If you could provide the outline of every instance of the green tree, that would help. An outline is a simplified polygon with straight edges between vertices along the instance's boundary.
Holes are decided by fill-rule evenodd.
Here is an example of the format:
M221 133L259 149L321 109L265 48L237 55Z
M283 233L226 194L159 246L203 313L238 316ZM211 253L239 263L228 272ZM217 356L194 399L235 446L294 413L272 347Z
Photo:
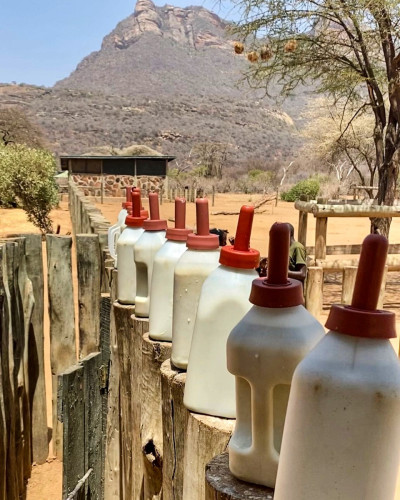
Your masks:
M49 214L52 208L58 204L58 192L54 177L56 170L56 164L53 155L45 150L30 148L24 145L13 144L5 146L0 144L0 204L7 206L19 204L27 214L28 220L40 229L42 233L53 233L51 220Z
M233 29L250 51L248 57L253 63L250 68L247 77L251 85L265 87L268 94L276 93L283 97L290 95L300 85L311 83L316 91L331 97L351 118L346 122L349 127L357 116L366 109L370 110L373 116L372 132L375 151L374 163L378 174L378 186L377 203L393 205L399 169L397 154L400 146L400 6L397 0L238 0L242 10L242 19ZM371 231L388 235L391 219L371 219Z

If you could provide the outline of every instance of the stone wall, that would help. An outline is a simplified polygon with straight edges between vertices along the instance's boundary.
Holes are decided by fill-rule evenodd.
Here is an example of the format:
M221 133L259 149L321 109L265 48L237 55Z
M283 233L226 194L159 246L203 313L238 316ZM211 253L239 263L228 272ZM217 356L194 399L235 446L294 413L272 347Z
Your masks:
M137 186L142 190L144 195L150 192L159 192L163 185L164 179L160 177L151 176L144 176L135 178L131 176L119 175L104 175L104 195L112 197L125 197L125 188L128 186ZM72 178L77 187L84 192L85 196L101 196L101 176L88 174L73 174Z

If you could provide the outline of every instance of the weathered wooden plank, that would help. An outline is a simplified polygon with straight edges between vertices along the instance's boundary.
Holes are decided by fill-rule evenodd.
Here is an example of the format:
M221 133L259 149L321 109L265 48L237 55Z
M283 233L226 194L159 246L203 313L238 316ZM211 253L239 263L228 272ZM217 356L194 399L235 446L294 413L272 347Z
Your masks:
M326 249L327 227L327 218L318 218L316 222L315 243L315 259L325 259L326 255Z
M198 500L204 500L205 496L205 468L207 463L215 456L225 451L229 441L236 421L232 419L226 419L197 414L189 412L186 436L185 440L184 469L183 499Z
M76 234L76 241L78 286L79 322L79 333L80 359L91 353L99 351L100 337L100 300L101 258L98 235L92 234Z
M163 448L162 433L162 412L161 389L161 376L160 369L163 362L171 357L172 343L155 341L149 338L149 333L143 334L142 353L142 376L141 399L141 416L142 446L144 457L144 498L161 498L162 488Z
M0 293L2 297L1 323L2 327L1 338L2 387L4 412L6 459L6 491L10 498L18 498L19 494L19 489L17 469L16 444L16 428L15 399L14 356L13 352L14 348L12 329L12 316L10 307L11 301L11 294L9 284L9 271L10 267L7 262L7 257L13 249L14 244L4 243L0 247Z
M41 235L33 234L23 234L25 241L26 269L28 276L32 283L33 292L35 304L33 309L29 332L28 346L29 348L29 391L31 404L32 420L32 461L40 464L44 463L48 456L48 439L47 418L44 361L44 283L43 268L42 239Z
M346 254L359 255L361 252L361 244L350 244L346 245L331 245L326 247L326 255L341 255ZM388 254L400 254L400 244L390 244L388 250ZM307 246L306 249L308 255L315 255L315 246Z
M305 301L305 305L308 311L314 316L318 319L322 311L323 299L323 268L315 266L308 267L306 285Z
M77 483L86 474L85 463L85 408L84 385L84 369L82 365L78 364L69 368L58 376L58 391L62 406L60 415L63 425L63 499L70 494L74 489Z
M110 355L108 385L108 405L106 431L105 475L104 484L104 494L106 500L118 500L123 497L121 495L121 480L120 441L120 399L119 392L120 382L117 335L114 311L112 306L110 320Z
M299 215L298 236L298 241L304 245L305 247L306 245L307 235L307 231L308 213L303 211L299 211Z
M120 422L121 444L121 462L122 498L129 498L134 499L134 472L135 464L133 458L133 448L134 442L133 435L135 430L132 424L133 404L134 398L139 397L134 392L133 366L134 368L132 333L133 326L131 317L134 311L134 306L130 305L125 305L115 302L113 306L117 341L118 345L117 349L119 360L118 362L120 371L120 401L121 415Z
M342 297L341 302L347 305L351 304L354 288L356 278L357 270L357 266L346 266L343 270L342 293Z
M7 463L7 437L6 414L5 400L7 400L7 390L5 386L3 374L3 368L4 364L2 358L7 356L7 354L2 348L2 340L4 336L4 327L5 327L3 319L4 295L4 285L2 275L3 246L0 244L0 500L6 500L6 485Z
M316 217L372 217L377 218L396 217L400 217L400 206L370 205L358 205L346 204L330 205L305 202L299 200L295 202L295 208L312 214Z
M50 347L51 367L53 382L53 448L56 455L61 459L62 451L62 429L57 417L57 376L76 363L75 328L75 319L73 295L72 270L71 254L72 238L67 236L46 235L47 253L48 284L50 331Z
M101 376L102 356L100 352L90 354L81 361L84 371L85 433L85 441L84 445L85 453L85 470L92 469L92 472L86 484L86 496L92 500L99 500L103 499L102 484L102 406L101 383Z
M186 372L173 367L169 359L161 365L162 408L163 442L163 480L162 484L163 496L163 500L183 500L183 479L184 445L188 416L188 412L183 403L184 390L186 378Z
M100 347L102 355L101 377L102 417L102 433L103 437L102 442L102 477L101 481L103 496L104 494L105 470L106 438L108 403L109 368L110 358L110 327L111 305L111 298L109 294L102 294L101 298L100 317Z
M206 466L206 470L205 475L206 481L205 500L272 500L274 496L274 489L267 487L253 484L238 480L231 473L229 469L229 460L228 453L224 453L213 458Z

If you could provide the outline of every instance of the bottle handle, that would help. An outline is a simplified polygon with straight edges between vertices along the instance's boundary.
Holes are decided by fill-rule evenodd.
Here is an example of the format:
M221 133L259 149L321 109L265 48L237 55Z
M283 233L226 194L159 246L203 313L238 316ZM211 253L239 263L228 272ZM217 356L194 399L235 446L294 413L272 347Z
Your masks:
M111 256L115 261L117 260L116 249L117 233L120 234L121 230L120 226L117 224L115 224L109 228L108 235L108 246L109 252Z

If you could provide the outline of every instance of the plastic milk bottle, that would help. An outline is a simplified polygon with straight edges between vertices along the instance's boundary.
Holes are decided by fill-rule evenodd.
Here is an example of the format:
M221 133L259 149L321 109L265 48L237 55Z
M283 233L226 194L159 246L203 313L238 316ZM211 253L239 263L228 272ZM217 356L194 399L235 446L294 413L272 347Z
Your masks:
M143 227L144 217L140 215L141 211L141 198L140 191L134 191L132 194L132 214L127 216L125 221L127 226L122 233L117 242L118 275L117 286L117 296L120 303L127 304L134 304L136 293L136 269L134 261L134 246L144 231Z
M208 199L196 199L196 218L197 234L188 234L187 245L187 250L181 257L176 265L174 275L174 293L173 314L172 347L171 361L177 367L186 370L187 366L201 288L206 277L218 266L219 256L219 236L209 233Z
M201 291L188 364L184 398L184 403L187 408L196 412L223 417L234 418L236 414L235 401L235 379L228 371L226 365L226 344L230 331L250 309L249 297L253 280L258 276L255 270L259 262L259 252L249 247L254 211L254 207L242 206L240 213L234 245L222 247L219 261L221 265L211 273L205 280Z
M143 224L144 232L136 243L135 248L134 258L136 266L136 287L135 310L135 315L139 317L148 317L150 306L150 290L152 277L154 257L158 251L165 242L165 237L167 226L166 220L160 220L159 210L158 193L149 193L150 219L146 219Z
M116 242L121 233L126 227L125 220L128 214L128 205L131 209L132 203L131 188L127 186L126 191L126 201L122 203L122 208L118 215L117 222L108 229L108 248L111 256L114 260L115 264L115 268L117 265Z
M173 302L174 274L175 266L178 261L187 248L186 243L188 235L193 231L185 228L186 212L186 200L183 198L175 198L175 228L168 228L166 234L167 241L160 249L155 256L154 261L150 297L149 330L149 334L152 339L166 341L172 341L172 324Z
M270 230L267 279L257 278L253 283L249 301L254 305L232 331L227 342L227 363L229 371L236 376L236 425L229 447L229 464L232 474L243 480L272 487L275 485L282 436L292 376L297 365L325 334L324 327L303 307L303 291L301 282L294 279L288 279L288 272L290 233L288 225L284 223L275 223Z
M274 500L376 500L394 500L400 453L400 367L398 358L388 339L396 337L394 313L376 309L387 254L388 242L382 235L370 234L363 243L351 306L336 305L332 307L326 325L330 330L309 355L300 363L295 372L290 395Z

